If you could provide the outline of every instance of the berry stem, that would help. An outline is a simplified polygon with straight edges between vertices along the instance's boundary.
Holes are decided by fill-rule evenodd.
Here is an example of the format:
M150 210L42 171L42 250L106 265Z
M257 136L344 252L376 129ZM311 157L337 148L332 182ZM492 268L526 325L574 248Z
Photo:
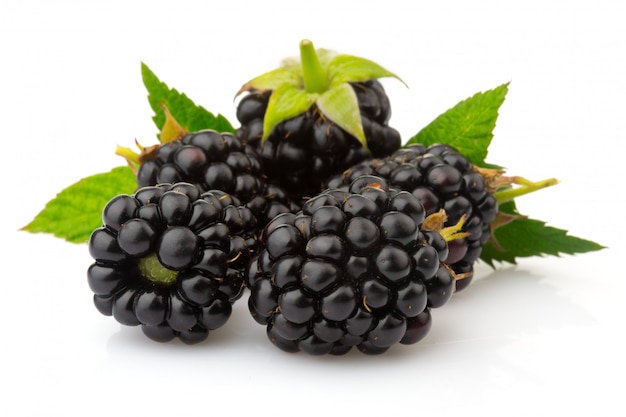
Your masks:
M551 178L535 182L525 179L524 177L511 177L511 183L521 185L519 188L509 188L495 192L495 196L499 204L514 200L515 198L549 187L557 184L558 180L555 178Z
M327 88L327 82L326 75L321 65L317 54L311 41L305 39L300 42L300 55L303 74L304 88L309 93L323 93Z

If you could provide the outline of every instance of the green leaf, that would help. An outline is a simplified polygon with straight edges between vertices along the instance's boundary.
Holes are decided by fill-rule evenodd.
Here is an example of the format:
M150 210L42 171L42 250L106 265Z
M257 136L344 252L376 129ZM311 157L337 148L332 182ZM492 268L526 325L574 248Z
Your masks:
M367 141L364 134L362 124L357 98L353 88L348 84L344 83L329 90L320 95L316 102L317 106L326 117L353 136L359 139L363 146L367 149Z
M460 102L455 106L440 115L409 140L406 144L415 143L421 143L427 146L437 143L444 143L454 147L476 165L484 167L489 146L492 140L499 109L503 102L508 91L508 82L494 89L479 93Z
M270 97L264 119L264 138L267 138L275 126L281 122L297 116L307 111L312 105L317 97L315 94L310 94L294 85L288 83L284 83L275 88L273 93Z
M87 242L93 230L102 225L102 210L109 200L119 194L132 194L137 186L136 179L129 167L124 166L115 168L108 172L93 175L82 179L76 183L64 189L53 199L49 201L41 212L27 225L22 230L33 233L49 233L73 243Z
M148 67L145 63L141 63L141 70L144 85L148 92L148 101L155 114L153 118L156 126L160 132L165 122L165 115L162 106L165 105L177 122L189 132L193 132L205 129L211 129L221 132L227 132L234 133L235 129L225 117L219 114L216 116L208 111L204 108L195 104L190 98L174 89L168 87L164 82L160 81L157 77Z
M584 253L604 249L603 245L584 239L569 235L567 231L546 225L545 222L529 218L520 218L498 228L492 232L498 247L493 242L489 242L483 246L480 258L494 268L494 262L506 262L515 264L517 258L549 255L556 256L563 254L569 254ZM518 214L513 201L500 206L501 211L512 214Z
M354 82L361 82L386 77L393 77L404 83L396 74L387 70L373 61L364 58L342 54L334 57L328 64L326 71L331 77L329 84L331 89L335 86L343 83Z

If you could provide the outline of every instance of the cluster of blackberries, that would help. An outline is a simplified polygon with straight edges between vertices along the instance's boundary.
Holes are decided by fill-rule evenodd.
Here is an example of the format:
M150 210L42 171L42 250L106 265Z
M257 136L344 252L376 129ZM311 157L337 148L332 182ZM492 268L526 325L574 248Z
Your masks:
M412 344L422 339L431 327L431 309L444 305L454 292L463 288L472 280L473 266L490 234L490 223L498 212L497 202L483 179L466 158L447 145L401 147L400 135L389 125L390 103L378 80L350 84L356 94L367 146L320 114L315 106L299 115L279 123L263 141L263 118L268 106L269 92L251 92L239 102L237 115L242 125L235 134L207 130L187 133L140 154L135 193L113 197L102 211L103 225L92 233L88 248L94 260L87 274L97 310L125 325L140 326L149 339L164 342L177 338L188 344L200 342L227 322L235 302L249 289L248 307L254 319L265 326L270 341L287 352L304 351L311 354L344 354L354 347L367 354L382 353L395 344ZM437 228L428 219L445 211L445 218Z

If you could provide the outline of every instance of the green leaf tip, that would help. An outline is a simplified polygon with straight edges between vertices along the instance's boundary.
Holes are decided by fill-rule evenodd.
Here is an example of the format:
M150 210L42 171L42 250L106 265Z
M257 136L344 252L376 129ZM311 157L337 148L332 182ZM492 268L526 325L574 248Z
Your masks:
M93 230L102 225L102 210L110 199L119 194L132 194L136 188L136 178L129 167L124 166L115 168L108 172L97 174L84 178L64 189L54 198L48 202L32 221L20 230L32 233L48 233L72 243L82 243L87 242Z
M495 268L495 262L516 264L518 258L541 256L551 256L572 255L602 250L607 247L590 240L570 235L568 231L547 225L546 222L520 215L513 200L500 205L500 214L508 216L509 220L492 228L492 238L483 247L480 259Z
M437 143L444 143L454 147L474 164L478 166L484 166L490 144L493 138L493 134L500 108L504 101L508 92L509 82L484 92L480 92L460 102L437 117L429 124L408 140L407 144L418 143L428 146Z
M494 240L485 244L481 253L480 258L493 268L496 262L516 264L517 258L551 255L558 256L565 254L571 255L601 250L607 248L595 242L571 235L565 230L549 226L543 221L530 218L522 218L511 221L493 232Z
M186 95L170 87L159 79L155 74L143 61L141 64L141 72L143 83L148 93L148 100L151 107L155 114L153 120L159 132L158 137L159 141L164 141L160 133L162 132L167 118L164 106L171 114L180 125L184 129L189 132L193 132L206 129L212 129L222 133L234 133L235 129L227 119L220 114L216 115L208 111L203 107L196 104Z

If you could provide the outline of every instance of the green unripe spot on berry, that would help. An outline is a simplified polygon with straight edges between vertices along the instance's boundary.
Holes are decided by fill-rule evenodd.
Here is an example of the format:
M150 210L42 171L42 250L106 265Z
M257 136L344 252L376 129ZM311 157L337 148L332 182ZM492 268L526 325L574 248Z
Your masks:
M168 286L175 283L178 275L178 271L171 270L162 265L155 253L150 255L139 260L138 265L141 275L150 280L156 283Z

